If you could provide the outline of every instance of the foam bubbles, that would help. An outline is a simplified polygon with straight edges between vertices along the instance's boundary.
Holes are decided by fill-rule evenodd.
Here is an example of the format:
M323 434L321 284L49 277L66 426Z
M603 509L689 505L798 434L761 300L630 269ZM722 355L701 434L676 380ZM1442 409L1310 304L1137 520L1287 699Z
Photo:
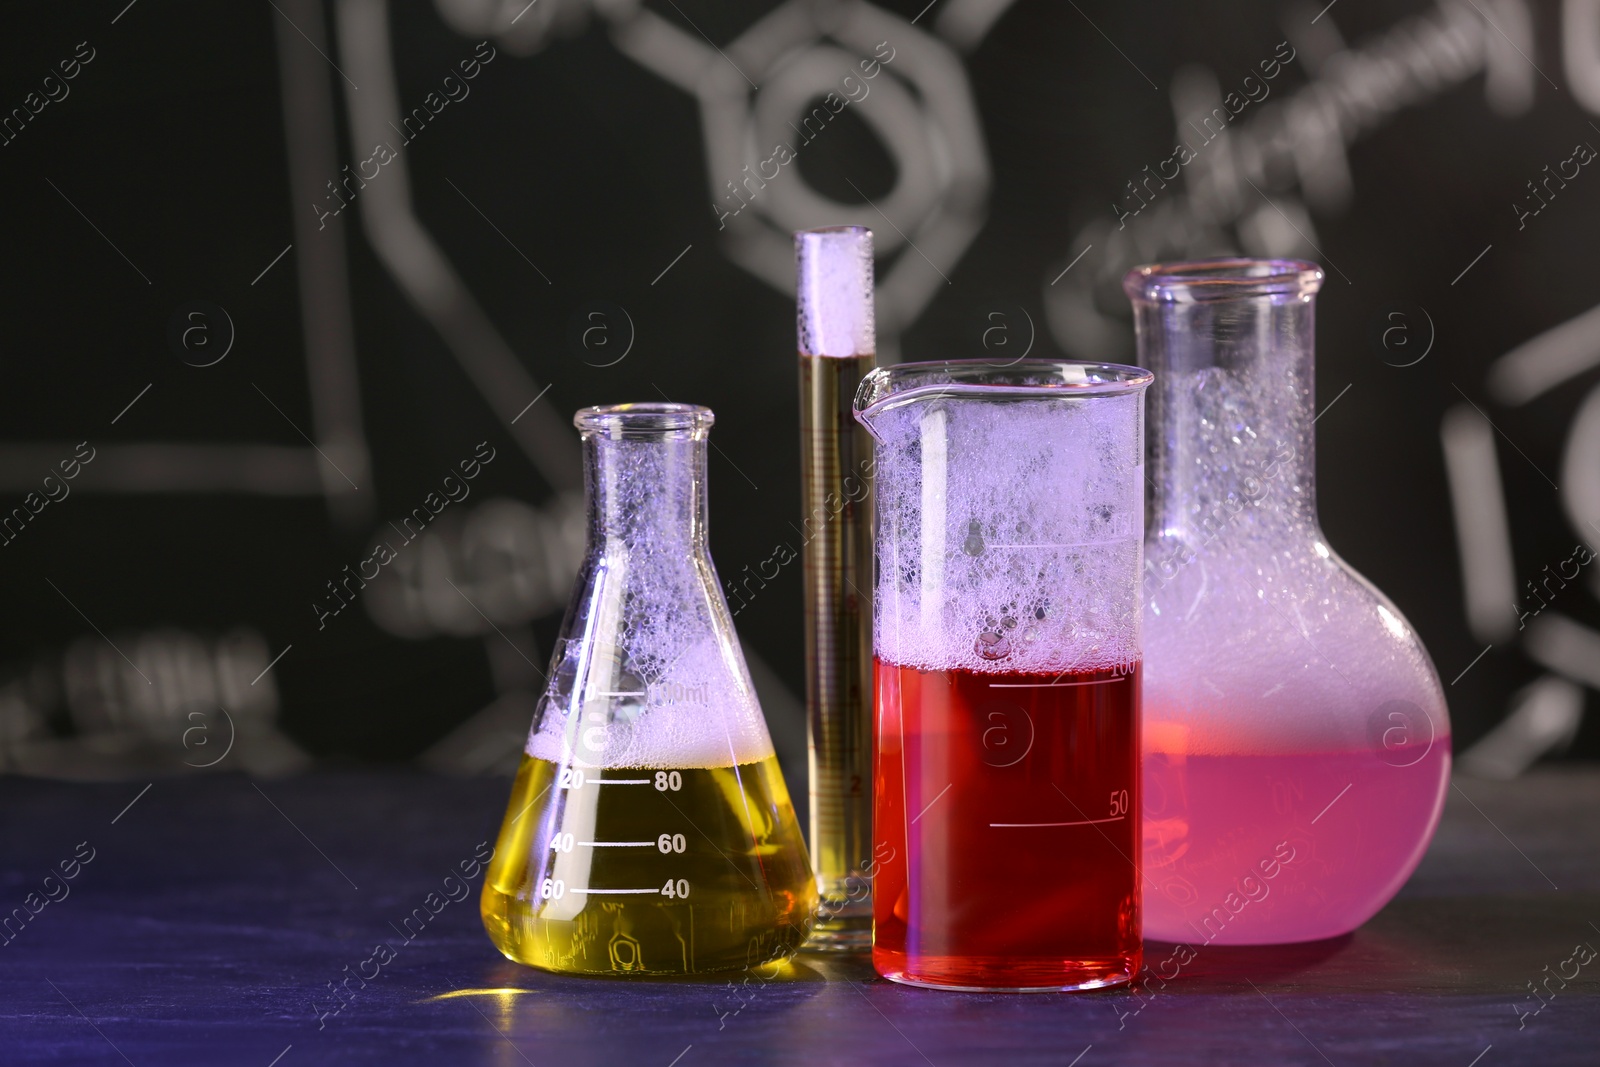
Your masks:
M585 436L590 456L591 544L575 597L525 751L532 757L584 767L661 769L732 766L771 757L774 750L704 542L704 428L678 439Z
M878 656L905 666L985 672L1041 672L1108 667L1139 657L1140 618L1138 593L1143 527L1141 396L1137 391L1123 395L986 400L950 396L886 405L869 417L876 436L878 521L875 644Z
M795 236L797 275L797 330L801 354L846 358L875 352L874 261L872 232L864 227L849 226L797 232Z
M664 659L646 638L642 655L618 646L596 648L586 664L580 651L569 643L573 658L559 667L584 679L562 693L547 691L526 749L528 756L582 767L668 769L728 767L758 761L775 754L741 655L720 654L716 641L705 640Z
M1427 721L1407 724L1406 744L1449 744L1449 726L1441 690L1425 650L1395 609L1331 552L1328 557L1256 535L1266 529L1245 516L1226 544L1215 544L1151 599L1145 630L1144 700L1147 750L1198 755L1299 754L1360 751L1375 747L1369 721L1376 710L1397 701L1422 709Z
M1287 754L1364 751L1391 743L1449 745L1450 730L1441 688L1425 649L1396 608L1329 549L1317 525L1311 474L1312 434L1306 385L1295 372L1234 374L1213 366L1165 373L1158 381L1170 422L1165 492L1172 496L1150 548L1146 584L1144 698L1146 751L1196 755ZM1398 704L1420 709L1416 721L1372 731L1373 717Z

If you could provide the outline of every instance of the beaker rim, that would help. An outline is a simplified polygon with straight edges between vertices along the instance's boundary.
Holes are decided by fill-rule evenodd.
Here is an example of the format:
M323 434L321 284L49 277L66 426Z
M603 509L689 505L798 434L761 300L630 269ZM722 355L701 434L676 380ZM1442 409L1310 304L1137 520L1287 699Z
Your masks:
M1059 399L1121 395L1140 391L1150 384L1154 375L1146 369L1127 365L1075 360L1023 359L1005 365L978 359L902 363L872 370L862 381L853 406L858 417L936 395L975 399Z
M580 409L573 415L573 422L585 440L595 437L610 439L704 439L715 420L711 408L695 404L667 402L642 402L592 406Z
M1325 276L1320 265L1307 260L1237 257L1222 257L1200 260L1149 264L1136 267L1124 276L1123 287L1129 299L1141 303L1192 303L1284 295L1299 299L1308 298L1319 291Z

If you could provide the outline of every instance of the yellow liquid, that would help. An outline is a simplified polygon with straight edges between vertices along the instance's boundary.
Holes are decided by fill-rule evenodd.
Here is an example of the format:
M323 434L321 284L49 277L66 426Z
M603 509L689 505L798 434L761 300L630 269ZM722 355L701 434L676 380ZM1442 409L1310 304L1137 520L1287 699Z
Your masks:
M561 973L600 975L683 975L756 966L791 955L805 939L814 917L817 894L795 815L776 758L716 768L582 770L524 756L481 896L481 915L492 942L511 960Z
M867 950L871 946L872 765L872 612L867 592L873 588L870 476L873 452L870 435L852 416L852 403L862 378L873 370L874 355L841 358L800 355L802 474L806 528L803 549L810 789L810 837L816 879L826 904L809 948L836 950Z

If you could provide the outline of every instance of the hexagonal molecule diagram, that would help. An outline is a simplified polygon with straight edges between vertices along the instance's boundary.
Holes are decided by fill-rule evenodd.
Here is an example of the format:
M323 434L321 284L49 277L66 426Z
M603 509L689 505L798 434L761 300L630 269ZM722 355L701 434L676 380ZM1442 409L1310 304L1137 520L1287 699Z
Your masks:
M879 266L876 294L880 355L896 359L897 337L925 308L983 224L991 173L966 69L955 50L937 35L862 1L788 0L723 47L628 0L595 0L593 10L611 23L613 40L623 53L700 101L711 204L729 258L786 295L794 290L792 231L831 225L863 225L874 229ZM795 163L846 109L867 125L895 166L895 183L883 197L845 204L809 184ZM520 0L435 0L443 18L463 33L491 33L512 52L526 53L583 24L587 6L573 0L542 0L538 18ZM941 33L970 49L1009 5L1009 0L969 0L948 5L937 20Z

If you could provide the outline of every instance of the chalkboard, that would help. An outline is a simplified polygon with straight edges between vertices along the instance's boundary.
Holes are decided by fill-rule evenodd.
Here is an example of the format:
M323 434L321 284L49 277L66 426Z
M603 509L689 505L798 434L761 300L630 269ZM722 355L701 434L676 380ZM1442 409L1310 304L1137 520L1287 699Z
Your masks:
M726 579L796 543L799 495L790 230L856 222L876 231L882 360L1035 355L1132 361L1132 329L1119 278L1138 262L1228 253L1311 257L1328 271L1318 316L1318 487L1328 540L1419 627L1447 688L1459 755L1475 746L1481 773L1510 773L1542 754L1600 754L1600 728L1583 715L1600 673L1600 295L1589 249L1600 233L1600 2L1060 4L1035 0L718 4L695 0L269 0L265 3L10 2L0 50L0 186L7 206L0 371L0 591L0 767L26 773L110 777L187 764L283 773L320 759L407 760L464 772L504 769L531 714L582 546L581 483L571 413L585 404L670 399L712 406L711 550ZM800 570L786 567L736 619L791 779L803 774ZM370 562L383 538L402 546L391 563Z

